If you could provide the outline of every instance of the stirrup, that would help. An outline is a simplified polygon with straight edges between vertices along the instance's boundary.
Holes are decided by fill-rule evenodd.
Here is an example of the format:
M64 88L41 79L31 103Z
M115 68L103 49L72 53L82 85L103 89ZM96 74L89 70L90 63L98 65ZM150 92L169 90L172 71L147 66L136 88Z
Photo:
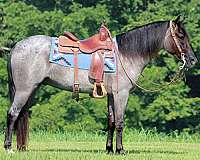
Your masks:
M102 93L102 95L98 95L97 90L97 83L96 82L94 83L93 96L95 98L102 98L106 96L107 94L107 92L104 86L104 83L102 83L104 82L100 83L100 85Z

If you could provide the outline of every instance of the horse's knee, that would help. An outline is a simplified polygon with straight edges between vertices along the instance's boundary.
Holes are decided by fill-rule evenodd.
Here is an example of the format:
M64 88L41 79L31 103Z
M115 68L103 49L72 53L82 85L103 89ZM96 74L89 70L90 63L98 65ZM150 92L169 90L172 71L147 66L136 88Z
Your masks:
M113 122L109 124L110 129L114 130L115 128L115 123Z
M111 113L109 113L108 117L108 121L109 125L111 128L115 126L114 117L115 116Z
M122 120L120 121L115 122L115 126L117 131L119 131L123 130L124 126L124 122Z

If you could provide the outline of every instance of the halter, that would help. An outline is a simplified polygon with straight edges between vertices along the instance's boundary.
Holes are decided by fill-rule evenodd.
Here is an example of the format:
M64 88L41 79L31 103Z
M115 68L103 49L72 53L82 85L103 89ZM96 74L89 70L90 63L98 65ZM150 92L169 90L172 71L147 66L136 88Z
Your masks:
M183 62L183 64L178 68L181 70L185 68L186 63L185 54L182 49L179 43L176 35L175 35L173 22L171 20L170 23L170 31L173 39L177 48L181 55L181 59ZM175 28L176 30L176 27Z

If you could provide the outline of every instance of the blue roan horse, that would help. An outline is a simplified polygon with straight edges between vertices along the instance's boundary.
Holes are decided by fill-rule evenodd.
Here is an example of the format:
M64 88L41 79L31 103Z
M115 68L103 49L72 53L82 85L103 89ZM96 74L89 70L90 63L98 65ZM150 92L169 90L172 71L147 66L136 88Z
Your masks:
M108 133L106 147L107 152L113 152L113 133L116 128L116 153L123 153L122 136L124 124L124 114L130 90L134 89L135 85L134 82L136 82L144 68L152 58L156 56L161 49L164 49L173 55L174 55L188 67L192 67L197 61L190 44L188 35L179 17L172 21L162 21L156 22L142 26L121 34L113 38L118 49L116 54L118 69L118 74L105 74L104 79L105 87L107 91L108 121ZM73 68L67 68L53 63L49 63L49 57L51 45L51 37L39 35L37 36L33 36L18 42L12 51L10 60L8 64L9 86L10 96L12 104L8 112L7 119L7 127L5 137L4 146L6 150L11 151L12 135L15 126L16 127L17 143L17 147L20 151L26 149L27 142L28 122L28 110L30 107L32 97L41 84L47 84L52 86L70 91L72 91L73 81L73 76L74 72ZM94 86L89 82L87 70L79 70L80 86L80 92L91 93Z

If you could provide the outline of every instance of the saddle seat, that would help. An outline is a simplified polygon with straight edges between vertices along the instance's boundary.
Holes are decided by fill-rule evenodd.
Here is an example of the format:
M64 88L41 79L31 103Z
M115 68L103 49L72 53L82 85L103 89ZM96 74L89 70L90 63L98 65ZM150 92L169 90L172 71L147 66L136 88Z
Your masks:
M58 40L59 46L59 51L63 53L71 53L69 49L77 48L82 52L86 54L90 54L97 51L98 50L106 50L111 51L113 47L112 39L108 30L105 26L101 26L99 33L96 34L84 40L80 40L70 32L64 32L64 36L60 36Z

